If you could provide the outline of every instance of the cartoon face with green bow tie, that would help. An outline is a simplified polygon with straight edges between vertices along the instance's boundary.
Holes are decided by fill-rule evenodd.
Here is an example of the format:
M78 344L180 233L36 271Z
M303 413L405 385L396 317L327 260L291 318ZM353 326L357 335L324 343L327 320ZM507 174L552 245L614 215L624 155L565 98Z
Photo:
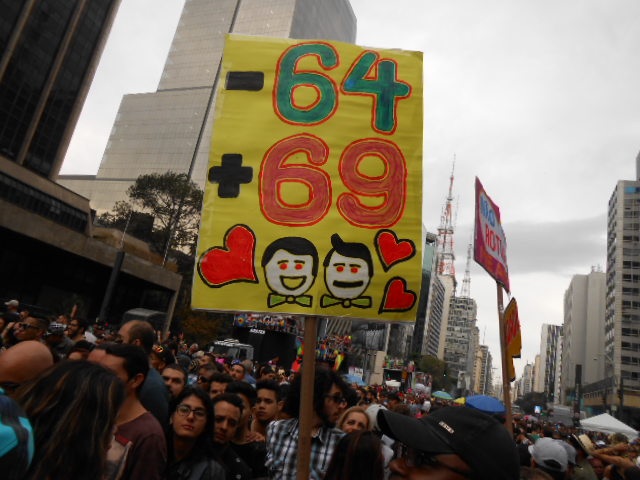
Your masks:
M318 255L316 247L307 239L300 237L283 237L272 242L265 250L261 262L264 272L267 285L271 291L267 298L267 303L269 307L285 304L295 304L306 307L312 307L313 296L304 294L310 289L314 282L318 271Z
M370 284L373 273L373 263L369 249L363 243L344 242L338 234L333 234L331 238L332 248L325 258L323 264L325 268L325 283L330 295L323 295L321 299L321 307L327 307L338 305L347 308L351 307L364 308L371 308L372 301L371 297L362 295Z

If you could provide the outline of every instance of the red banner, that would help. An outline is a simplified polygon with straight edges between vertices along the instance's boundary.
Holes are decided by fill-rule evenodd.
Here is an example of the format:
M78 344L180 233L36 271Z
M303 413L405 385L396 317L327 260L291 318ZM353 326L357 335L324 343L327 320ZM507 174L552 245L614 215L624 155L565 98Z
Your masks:
M486 193L479 179L476 177L475 189L476 197L476 206L474 240L474 260L479 264L508 292L510 292L507 259L507 244L505 235L500 222L500 212L498 207Z

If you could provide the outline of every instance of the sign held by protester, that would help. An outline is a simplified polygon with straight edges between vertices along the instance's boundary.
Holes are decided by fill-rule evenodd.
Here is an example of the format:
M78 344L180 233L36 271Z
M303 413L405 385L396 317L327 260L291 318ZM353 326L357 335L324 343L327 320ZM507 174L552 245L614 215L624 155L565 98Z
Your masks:
M518 313L518 309L516 299L512 298L505 309L504 314L504 322L506 330L506 338L507 346L506 350L508 371L507 372L509 381L514 381L516 377L514 364L513 363L513 358L520 358L522 346L521 335L521 331Z
M479 179L476 176L475 189L476 202L475 209L474 252L474 260L479 264L508 292L510 291L507 258L507 244L505 235L501 224L499 208L486 193Z
M193 284L192 307L206 310L348 317L394 321L415 321L421 280L422 242L422 53L409 51L369 49L334 41L297 40L228 35L217 94L213 136Z

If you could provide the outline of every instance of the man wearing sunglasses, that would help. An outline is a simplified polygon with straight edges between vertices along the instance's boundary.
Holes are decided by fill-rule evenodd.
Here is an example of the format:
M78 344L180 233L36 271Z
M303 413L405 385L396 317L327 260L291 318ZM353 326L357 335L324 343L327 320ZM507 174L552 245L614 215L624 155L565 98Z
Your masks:
M28 340L36 340L41 341L48 328L49 322L44 318L29 316L14 325L14 334L16 339L20 342Z
M346 395L349 389L341 376L323 366L319 366L315 371L311 447L310 462L310 478L315 480L324 478L332 455L338 442L345 434L334 426L340 415L347 407ZM299 416L301 388L301 376L296 374L282 410L290 419L273 422L267 428L266 444L267 448L267 460L265 465L271 473L271 480L295 480L297 473L297 455L299 432Z
M379 410L377 417L377 422L383 433L397 441L396 448L397 458L390 463L391 479L409 479L413 480L430 479L453 480L466 479L519 480L519 458L515 443L506 428L493 418L477 410L466 407L446 407L419 419L386 410Z

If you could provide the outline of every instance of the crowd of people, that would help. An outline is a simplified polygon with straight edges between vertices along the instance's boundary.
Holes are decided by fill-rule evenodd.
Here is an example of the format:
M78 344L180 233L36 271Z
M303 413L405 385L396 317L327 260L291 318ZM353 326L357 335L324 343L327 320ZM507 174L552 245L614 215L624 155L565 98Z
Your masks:
M10 479L144 479L193 480L296 479L299 465L301 377L275 365L226 358L174 339L163 342L150 324L141 320L129 320L114 331L92 329L80 319L59 317L52 320L19 311L19 302L10 301L0 329L3 343L0 364L0 477ZM454 406L420 393L403 394L380 386L358 387L346 383L342 375L320 363L315 369L311 432L311 447L308 462L309 478L317 480L452 479L551 479L610 480L640 478L638 463L639 448L625 437L583 432L572 426L537 423L528 418L515 416L511 434L500 415L491 415L469 406Z

